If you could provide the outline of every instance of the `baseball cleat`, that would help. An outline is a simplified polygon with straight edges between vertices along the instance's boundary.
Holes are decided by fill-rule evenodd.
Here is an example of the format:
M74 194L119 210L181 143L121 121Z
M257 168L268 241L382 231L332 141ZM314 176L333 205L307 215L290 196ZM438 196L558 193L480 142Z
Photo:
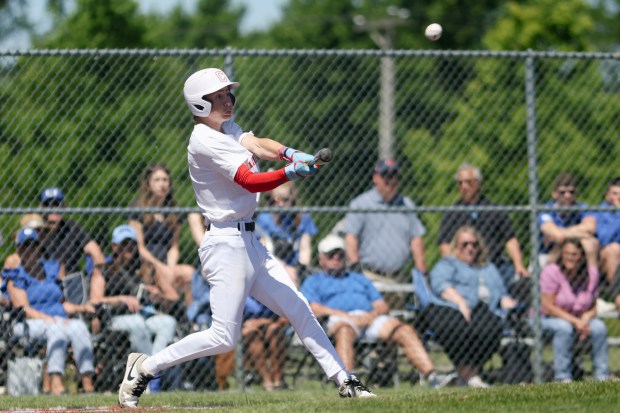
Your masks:
M139 402L139 398L145 391L149 382L154 378L154 375L146 373L142 367L142 363L148 356L142 353L131 353L128 357L125 373L124 377L119 389L118 400L121 407L126 408L137 408Z
M347 398L357 397L362 398L367 398L376 397L376 395L369 390L355 375L351 375L349 379L347 379L340 385L339 389L339 393L340 397Z

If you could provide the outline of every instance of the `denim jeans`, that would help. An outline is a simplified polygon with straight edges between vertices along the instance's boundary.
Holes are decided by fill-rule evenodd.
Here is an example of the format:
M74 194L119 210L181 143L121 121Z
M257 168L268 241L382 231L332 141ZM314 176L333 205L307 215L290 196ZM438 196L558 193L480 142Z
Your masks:
M151 355L163 349L169 344L173 342L176 331L176 321L174 317L166 314L159 314L146 318L139 314L127 314L112 317L110 329L116 331L124 331L128 333L132 351L134 351Z
M576 334L577 334L572 324L563 319L554 317L543 317L541 321L542 325L543 331L552 333L553 337L554 361L554 378L559 381L568 379L572 379L572 366L573 346ZM589 321L591 332L589 338L592 345L592 363L594 371L594 377L598 380L603 380L607 379L609 374L608 367L607 329L604 323L601 319L596 318Z
M52 321L41 319L30 319L26 320L29 329L28 333L30 338L35 339L46 339L47 353L48 373L64 374L68 344L72 345L75 360L80 374L90 373L94 372L94 358L91 337L86 325L81 319L77 319L59 318L57 317ZM25 333L24 325L19 323L14 326L14 334L22 337Z

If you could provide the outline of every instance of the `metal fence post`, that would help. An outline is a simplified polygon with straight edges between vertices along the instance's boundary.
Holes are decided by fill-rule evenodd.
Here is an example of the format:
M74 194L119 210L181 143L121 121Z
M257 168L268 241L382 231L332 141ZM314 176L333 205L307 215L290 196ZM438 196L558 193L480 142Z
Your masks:
M529 50L529 54L526 58L525 75L526 108L528 168L528 189L529 195L530 217L531 267L531 275L532 284L531 289L533 306L535 311L534 318L534 347L535 353L533 369L535 383L542 383L542 339L540 293L540 271L538 259L540 240L537 221L538 211L538 203L537 150L536 108L535 91L535 69L534 54Z

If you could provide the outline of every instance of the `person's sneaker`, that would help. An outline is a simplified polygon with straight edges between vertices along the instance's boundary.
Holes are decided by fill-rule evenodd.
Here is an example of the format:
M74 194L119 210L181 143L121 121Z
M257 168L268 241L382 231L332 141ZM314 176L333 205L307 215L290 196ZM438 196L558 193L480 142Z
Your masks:
M369 390L355 375L352 375L342 383L339 388L339 393L340 397L347 398L357 397L362 398L376 397L376 395Z
M131 353L128 357L125 373L124 377L119 389L118 400L121 407L128 408L137 408L139 402L139 398L145 391L149 382L154 378L154 375L146 373L142 367L143 361L148 357L146 354L138 353Z
M434 389L440 389L454 384L458 379L458 375L455 373L441 375L436 373L437 372L432 372L426 377L426 381L429 388Z
M468 387L477 388L490 388L489 384L485 383L478 375L476 375L472 377L467 381L467 385Z

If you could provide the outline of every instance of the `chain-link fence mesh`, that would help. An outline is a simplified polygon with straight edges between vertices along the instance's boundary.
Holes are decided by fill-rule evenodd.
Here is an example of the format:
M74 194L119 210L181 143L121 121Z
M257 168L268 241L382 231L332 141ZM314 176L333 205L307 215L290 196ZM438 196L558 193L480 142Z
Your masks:
M317 243L329 233L357 232L362 267L390 280L376 283L390 305L391 313L406 326L415 326L437 371L463 371L463 366L480 365L483 380L494 383L553 378L553 346L543 336L534 316L534 329L526 319L540 309L538 289L534 287L530 309L494 318L482 316L483 335L493 335L493 342L458 342L461 354L445 344L469 334L440 338L452 318L441 311L422 312L417 288L414 294L410 270L419 266L432 290L440 287L432 278L441 256L442 231L442 217L461 212L456 222L490 219L491 225L482 230L492 251L499 252L494 264L513 263L500 243L509 219L520 247L523 264L536 284L539 276L537 214L550 199L553 182L562 171L576 177L577 200L596 206L602 201L620 151L617 141L620 82L618 56L607 54L429 51L364 51L129 50L123 51L37 51L0 54L0 176L5 188L0 195L2 251L6 269L17 265L15 237L25 214L40 214L47 221L37 229L45 244L59 243L58 234L46 228L60 211L64 220L75 220L84 231L67 232L65 242L77 256L74 264L65 263L64 273L82 271L90 291L89 239L97 242L106 257L113 257L112 231L130 220L144 231L151 252L162 261L169 259L167 237L179 237L174 306L168 300L154 310L174 316L172 325L154 323L146 301L154 298L149 287L142 287L142 328L149 350L162 344L166 327L174 340L209 325L208 301L194 269L200 267L187 219L196 209L186 167L186 147L193 123L182 97L182 83L196 69L219 66L242 85L236 91L235 119L244 129L311 153L327 146L334 150L334 160L315 177L296 184L295 191L263 196L258 229L268 247L285 261L298 284L320 270ZM238 354L192 362L163 374L161 388L215 389L238 384L261 383L268 389L296 385L306 378L322 378L286 323L269 327L250 318ZM134 304L133 298L118 298L97 306L99 326L91 325L92 316L84 317L93 334L97 391L114 390L120 381L127 352L138 347L117 324ZM381 347L371 339L359 339L353 366L371 384L386 385L405 380L416 381L422 366L413 367L407 357L412 341L399 330L385 337L404 345ZM397 188L404 197L386 203L368 196L357 201L353 223L345 220L353 199L373 188L373 169L380 158L398 161ZM142 200L145 170L156 163L165 163L171 183L172 208ZM152 266L133 279L135 267L125 271L122 283L108 277L115 263L104 265L105 296L135 296L141 284L155 284L157 273ZM497 206L458 207L459 191L470 182L455 175L463 162L480 168L482 193ZM397 262L397 251L410 249L408 238L415 233L422 259ZM615 319L605 318L610 344L620 332ZM609 347L610 371L619 370L620 356L614 346ZM306 242L301 233L311 234L310 257L298 249ZM62 204L54 191L42 198L44 188L59 187L64 197ZM419 217L423 233L406 221L413 213ZM583 369L591 378L594 371L587 356ZM5 350L5 361L23 354ZM389 172L378 185L390 185ZM282 166L262 162L262 169ZM395 217L407 224L390 224ZM4 342L15 340L9 333Z

